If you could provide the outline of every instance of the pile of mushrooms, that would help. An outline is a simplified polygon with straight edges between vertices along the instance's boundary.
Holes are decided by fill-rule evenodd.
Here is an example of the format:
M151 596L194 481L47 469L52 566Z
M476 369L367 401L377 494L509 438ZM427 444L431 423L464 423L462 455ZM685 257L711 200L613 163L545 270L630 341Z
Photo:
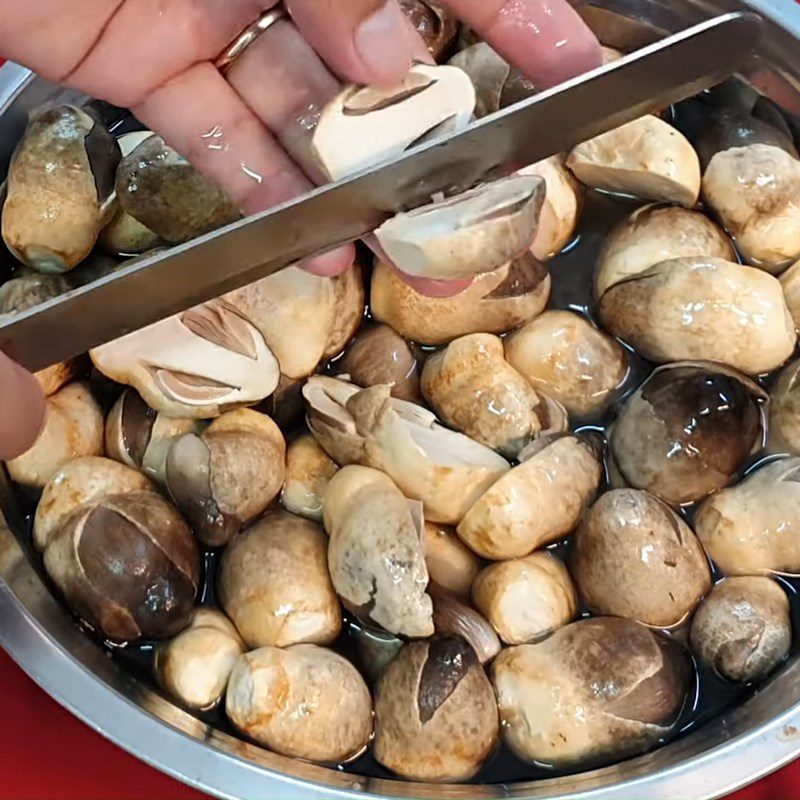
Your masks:
M644 752L678 734L706 680L757 684L781 668L797 631L784 582L800 575L800 164L788 127L709 105L706 123L690 134L677 129L681 114L648 115L502 178L420 200L376 229L350 269L334 278L289 268L38 373L47 395L46 424L32 449L5 465L10 478L36 506L31 536L45 568L70 610L100 641L152 654L153 681L165 695L194 713L219 708L242 738L277 753L330 766L347 764L366 752L398 778L427 782L479 781L491 756L506 747L532 768L589 769ZM113 134L88 110L63 104L34 114L12 160L2 214L2 237L20 266L0 289L0 315L17 313L150 249L182 243L241 217L241 211L208 179L149 130ZM399 87L344 86L305 134L306 167L320 180L345 177L539 91L434 0L402 0L403 9L439 64L415 64ZM402 276L460 280L467 288L454 297L427 297ZM570 274L578 261L587 267L579 287Z

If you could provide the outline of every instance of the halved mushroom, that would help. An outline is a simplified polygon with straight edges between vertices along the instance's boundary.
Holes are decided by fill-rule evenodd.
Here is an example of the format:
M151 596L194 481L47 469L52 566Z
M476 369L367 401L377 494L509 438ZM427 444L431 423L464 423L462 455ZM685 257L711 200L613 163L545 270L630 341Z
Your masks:
M107 638L115 642L128 642L141 638L162 638L175 635L186 627L190 620L199 583L200 559L196 543L189 529L175 508L158 494L150 490L103 496L81 505L51 534L44 553L45 569L64 595L69 607Z
M226 696L226 712L233 725L245 735L273 751L288 756L312 761L335 764L351 761L365 750L372 734L372 702L369 690L356 668L343 657L328 649L308 644L300 644L284 649L265 647L240 656L231 674Z
M778 280L761 270L716 258L679 258L661 263L610 287L599 300L599 314L606 329L635 348L644 357L659 363L694 359L720 361L751 375L769 372L782 365L792 354L798 337Z
M100 243L112 256L128 256L140 254L159 246L162 242L159 236L121 208L114 192L110 198L112 219L102 231L99 238ZM143 142L155 134L150 131L140 131L124 134L117 139L122 158L126 157Z
M582 183L593 188L632 195L643 199L677 204L691 208L696 205L700 192L701 176L698 156L691 144L679 131L656 116L647 115L581 144L572 150L567 159L567 166Z
M442 351L432 355L426 360L421 379L422 394L444 422L508 457L516 457L529 441L541 434L565 430L568 423L566 411L557 402L535 391L527 380L505 361L503 343L499 337L489 334L471 334L453 341Z
M29 450L20 456L6 463L10 477L19 484L36 489L42 489L60 469L73 460L85 456L98 456L103 454L104 420L102 411L86 384L73 382L47 398L45 424L36 441Z
M116 175L116 193L121 209L169 244L181 243L235 221L241 217L241 211L207 176L197 170L158 136L153 135L144 139L120 162ZM206 134L210 145L216 144L214 130Z
M224 552L217 579L217 590L220 603L249 647L273 646L282 647L299 643L328 644L334 641L341 630L342 614L328 571L326 555L327 541L321 527L310 521L281 511L269 513L234 539Z
M566 167L564 157L560 155L556 155L517 171L518 175L537 175L543 178L546 184L546 193L539 219L538 229L531 248L532 255L541 261L546 261L560 253L574 239L583 199L580 185Z
M447 590L438 586L432 581L427 589L433 601L433 617L434 627L437 635L459 636L465 640L475 652L482 665L492 660L501 649L501 644L496 632L488 620L472 607Z
M578 314L569 311L551 310L542 314L505 339L505 355L508 362L537 389L563 404L569 413L581 417L597 416L606 409L628 374L628 364L624 349L615 341Z
M431 581L463 600L468 600L473 582L481 568L481 561L459 538L453 528L425 521L424 529L424 544L425 560Z
M670 507L648 492L630 489L618 489L603 494L585 516L574 538L570 564L573 577L588 608L596 614L626 617L660 629L679 625L688 618L701 599L711 587L711 573L705 553L693 531Z
M395 266L408 275L444 280L467 278L498 269L527 251L534 241L545 195L545 180L537 175L517 175L481 185L464 193L394 216L375 231L374 235L383 252Z
M473 649L462 638L448 636L406 645L387 668L378 684L375 701L375 727L374 756L380 763L402 777L423 781L465 781L475 774L494 750L500 734L497 706L491 685Z
M587 768L644 752L669 732L680 716L692 681L691 663L679 645L630 620L603 617L578 621L560 629L542 642L504 649L494 661L491 671L506 743L523 760L540 765Z
M710 257L736 261L736 254L731 242L722 229L703 214L680 207L652 204L638 209L619 223L604 242L599 258L595 276L595 295L598 299L610 287L628 278L639 274L661 262L684 257Z
M726 575L743 575L776 574L800 575L800 537L796 534L800 527L800 458L787 458L763 466L740 483L716 493L706 500L697 513L695 523L697 534L709 555Z
M774 453L786 453L792 455L800 455L800 390L800 360L795 360L786 366L779 376L770 394L769 437L768 443L770 451Z
M105 432L105 451L110 458L142 471L149 477L164 485L166 479L165 471L168 452L175 439L183 434L199 431L200 425L197 420L168 417L151 409L133 389L126 389L115 403L108 415Z
M764 446L766 429L765 408L768 395L759 385L742 374L721 364L709 362L679 362L658 368L626 402L613 426L610 441L612 454L617 466L628 485L649 491L672 505L682 505L699 500L734 481L749 456Z
M331 460L312 435L307 433L302 435L289 444L286 453L286 464L284 484L281 495L281 504L290 512L321 523L324 493L330 480L336 472L338 468L335 462Z
M63 273L74 268L90 253L107 218L107 201L113 190L114 175L120 158L120 150L115 140L102 124L85 110L71 105L60 105L35 112L13 155L7 178L7 194L2 213L2 236L14 256L27 265L41 272Z
M391 633L414 637L430 636L433 632L431 599L426 593L428 578L421 538L422 522L419 504L406 499L390 478L374 469L351 465L338 471L331 480L323 500L324 526L329 535L328 564L333 585L346 607L361 617L379 625Z
M521 463L497 480L466 513L457 528L458 535L473 551L484 558L499 560L524 556L536 549L565 537L574 530L587 506L594 499L603 477L602 466L592 446L582 439L569 434L541 437L520 454Z
M792 628L789 602L785 591L773 580L767 577L754 577L744 576L727 578L715 586L699 607L693 619L690 634L691 647L702 663L729 680L747 682L760 679L773 670L788 654L792 641Z
M376 319L389 325L404 337L423 344L442 344L469 333L503 333L533 318L543 311L550 296L551 282L548 270L529 253L494 272L478 276L465 291L453 297L437 298L426 296L412 289L394 269L382 262L378 262L373 271L371 287L371 310Z
M215 300L132 333L89 351L95 366L108 378L135 388L151 408L171 416L200 419L218 416L228 408L256 403L269 395L277 386L280 373L279 365L260 332L235 309L224 301Z
M453 46L459 30L459 24L457 18L446 8L434 0L400 0L401 8L417 32L422 38L435 61L441 60Z
M245 652L244 644L235 628L225 615L213 609L197 608L194 613L188 628L155 650L154 671L159 684L171 695L190 708L209 710L217 706L224 695L230 675L238 659Z
M787 306L795 323L796 328L800 329L800 262L799 260L781 275L779 279L783 290Z
M323 450L340 466L361 462L364 458L364 438L358 431L352 416L347 410L346 406L349 399L359 392L359 388L346 381L325 376L312 376L303 387L302 393L306 403L306 419L309 430Z
M449 66L432 66L415 63L400 84L389 89L370 86L347 86L323 109L311 140L311 152L319 166L329 180L337 180L383 161L398 157L408 148L427 137L455 132L466 127L471 118L475 104L475 92L467 75L460 70Z
M277 496L284 482L286 445L281 431L269 417L248 408L227 412L214 421L202 434L186 433L173 441L166 456L165 481L170 494L190 523L201 542L212 547L226 544L246 525L264 511Z

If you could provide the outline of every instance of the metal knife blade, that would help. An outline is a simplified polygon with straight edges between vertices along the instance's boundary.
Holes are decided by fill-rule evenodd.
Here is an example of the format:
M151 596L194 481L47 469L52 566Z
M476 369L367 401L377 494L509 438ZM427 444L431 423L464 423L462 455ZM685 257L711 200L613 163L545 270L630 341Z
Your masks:
M161 254L150 256L93 282L13 316L0 318L0 349L30 370L39 370L254 281L291 264L369 233L394 213L428 202L433 194L456 187L467 188L500 166L532 164L638 117L687 98L728 78L750 56L760 34L760 17L751 13L731 13L707 21L472 124L467 131L414 148L396 160L315 190L305 196L230 225Z

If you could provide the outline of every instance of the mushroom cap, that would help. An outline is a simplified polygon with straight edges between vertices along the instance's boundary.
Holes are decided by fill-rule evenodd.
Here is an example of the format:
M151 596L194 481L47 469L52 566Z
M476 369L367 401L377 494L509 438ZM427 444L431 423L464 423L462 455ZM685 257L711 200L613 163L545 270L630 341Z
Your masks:
M330 480L338 469L336 462L332 461L310 433L305 433L287 445L285 478L281 496L281 503L288 512L322 523L322 505L325 491Z
M748 374L755 375L771 371L783 364L792 355L797 339L794 323L787 308L779 282L761 270L716 258L680 258L663 262L609 288L600 298L598 310L604 326L609 332L627 342L646 358L660 363L684 360L710 360L725 363Z
M276 752L287 756L325 763L341 763L356 758L366 747L372 733L372 699L364 680L351 663L333 651L310 644L299 644L287 648L263 647L240 656L231 674L226 697L226 713L235 727L250 738Z
M68 104L40 109L32 118L12 157L7 179L7 194L2 213L2 236L14 256L27 265L42 272L62 273L74 268L90 253L106 220L104 206L112 191L115 171L120 158L119 146L102 124L83 109Z
M785 298L786 304L795 323L796 328L800 328L800 261L797 261L779 277Z
M480 768L495 748L500 733L496 701L491 685L472 648L462 638L449 636L407 644L386 669L378 684L375 700L375 737L373 749L376 760L403 778L425 781L462 781L471 778Z
M465 640L474 651L481 664L489 662L500 652L501 644L496 632L488 620L472 607L447 590L438 586L432 581L427 589L433 601L433 619L436 635L458 636Z
M303 385L302 394L307 406L306 419L309 430L323 450L340 466L360 462L364 456L364 440L357 430L352 416L346 409L347 400L359 392L358 387L346 381L321 375L312 377Z
M459 537L476 553L485 558L496 560L525 556L533 550L566 537L577 525L582 514L597 492L603 477L602 466L593 450L577 437L570 435L557 435L536 440L524 460L494 483L466 513L457 528Z
M533 553L525 557L492 564L483 569L476 579L472 588L472 596L475 606L489 621L505 644L514 645L527 643L543 639L558 628L572 621L578 613L578 596L566 567L549 553L544 551Z
M713 257L735 262L737 258L733 245L722 229L702 213L675 206L652 204L637 209L615 227L604 242L599 258L595 276L595 296L599 298L611 286L640 273L661 262L684 257Z
M787 453L791 455L800 455L800 390L800 360L795 360L787 365L780 374L770 394L769 413L769 450L774 453Z
M526 255L493 272L478 276L467 289L454 297L436 298L421 294L408 285L396 271L383 262L378 262L373 271L371 287L371 310L376 319L389 325L404 337L423 344L442 344L469 333L504 333L542 313L550 296L551 282L548 270L531 255Z
M197 609L194 613L188 628L157 649L154 661L154 671L159 684L170 694L186 706L202 710L214 708L224 696L230 674L239 657L244 651L244 645L235 628L225 615L213 609Z
M381 225L374 234L383 252L396 267L408 275L444 280L467 278L495 270L525 253L533 244L545 195L545 180L537 175L516 175L481 185L466 192L396 215Z
M216 417L228 409L255 403L270 395L279 382L280 366L258 330L234 308L224 301L215 300L154 324L90 351L91 358L98 370L111 379L134 387L151 408L170 416L200 419Z
M22 455L6 462L9 475L17 483L39 489L43 488L58 471L72 460L84 456L98 456L103 454L104 422L103 413L86 384L73 382L47 398L45 423L35 443Z
M698 510L695 520L696 533L708 553L725 575L800 574L800 458L787 458L763 466L735 486L724 489L710 496Z
M491 671L506 743L524 761L563 767L588 767L640 753L655 745L677 721L689 690L692 672L689 660L677 644L630 620L604 617L578 621L559 629L543 642L507 648L495 659Z
M737 371L713 362L678 362L658 368L626 402L613 426L610 441L612 454L623 477L630 486L647 490L673 505L682 505L699 500L734 481L750 455L764 447L766 422L764 410L768 395L759 385Z
M320 526L284 511L272 511L234 539L224 552L217 579L217 591L221 606L234 623L245 642L251 647L271 646L282 647L298 643L329 644L335 640L341 629L342 619L341 610L328 571L326 551L328 543Z
M691 208L697 203L700 191L701 179L699 159L691 144L677 129L655 116L647 115L581 144L572 150L567 159L567 166L581 182L593 188L622 193L655 201L673 203Z
M574 538L570 564L572 575L588 608L596 614L626 617L659 628L674 627L687 619L698 603L711 587L711 573L705 553L693 531L670 507L648 492L631 489L617 489L603 494L586 514Z
M563 404L569 413L581 417L593 417L605 410L628 375L628 362L624 350L619 344L580 315L570 311L552 310L541 314L504 340L506 360L534 387Z
M381 162L395 158L427 136L443 135L461 130L469 123L475 104L475 92L467 74L451 66L431 66L417 63L413 65L401 83L391 88L349 85L323 108L311 141L312 155L328 180L337 180Z
M483 562L460 539L453 528L426 521L423 530L425 561L431 581L462 600L468 600L473 582L481 568Z
M200 561L198 549L190 530L174 507L153 491L133 491L128 493L105 495L80 506L51 534L44 553L45 569L64 595L68 606L111 641L128 642L141 638L162 638L176 634L185 628L190 620L199 583Z
M715 586L699 607L693 619L690 634L691 647L702 663L729 680L748 682L762 678L779 664L789 652L792 641L792 630L789 601L783 589L769 577L743 576L727 578Z
M433 632L431 599L426 593L428 576L421 537L422 522L419 504L407 500L391 479L381 472L366 467L351 465L340 469L331 479L323 500L324 526L329 535L328 564L333 585L346 607L391 633L414 637L430 636Z
M365 291L362 270L360 264L356 262L344 272L332 278L328 278L333 284L333 320L322 356L325 359L337 357L341 354L360 328L365 312ZM303 322L304 326L308 322L307 318Z
M434 60L438 61L444 56L454 43L459 29L458 19L447 9L439 3L432 0L400 0L400 6L416 31L424 41Z

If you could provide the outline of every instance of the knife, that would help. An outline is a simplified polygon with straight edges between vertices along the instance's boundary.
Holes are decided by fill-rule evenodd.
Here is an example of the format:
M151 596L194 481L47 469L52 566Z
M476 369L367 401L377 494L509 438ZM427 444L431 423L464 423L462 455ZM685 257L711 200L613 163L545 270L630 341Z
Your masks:
M653 111L681 101L725 80L747 61L759 37L762 20L751 12L736 12L713 18L472 124L463 132L416 147L394 161L319 188L306 195L173 248L129 264L108 275L13 316L0 317L0 349L28 369L37 371L264 277L294 263L369 234L395 213L430 202L432 194L467 188L502 167L532 164Z

